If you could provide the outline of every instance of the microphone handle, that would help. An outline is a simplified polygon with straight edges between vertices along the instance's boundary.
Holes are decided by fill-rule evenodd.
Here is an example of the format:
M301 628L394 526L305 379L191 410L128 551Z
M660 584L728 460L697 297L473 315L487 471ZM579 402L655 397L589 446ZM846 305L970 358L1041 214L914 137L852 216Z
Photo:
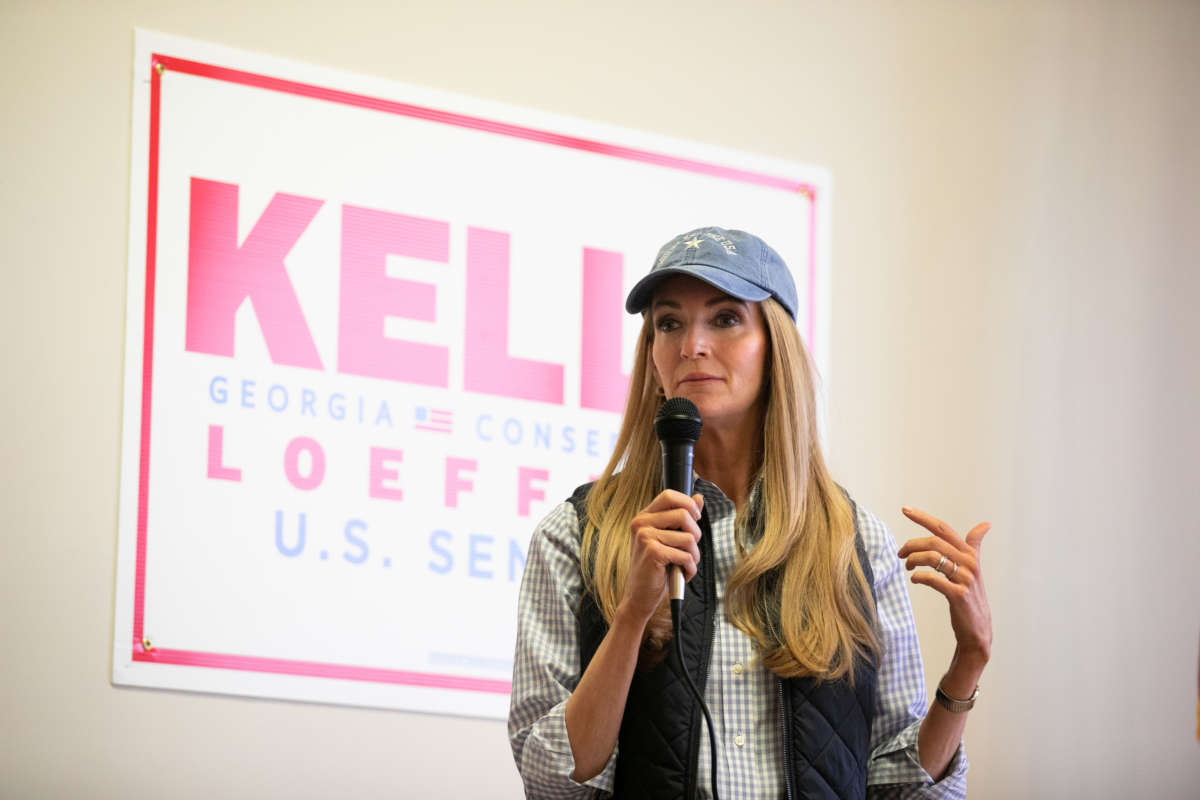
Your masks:
M660 441L662 467L663 489L673 489L689 496L693 493L693 456L694 442L676 441L672 442ZM682 571L677 565L671 565L668 570L669 596L671 600L682 601L684 597L685 583Z
M670 599L682 602L685 592L685 580L681 568L677 565L671 564L668 569L669 593Z

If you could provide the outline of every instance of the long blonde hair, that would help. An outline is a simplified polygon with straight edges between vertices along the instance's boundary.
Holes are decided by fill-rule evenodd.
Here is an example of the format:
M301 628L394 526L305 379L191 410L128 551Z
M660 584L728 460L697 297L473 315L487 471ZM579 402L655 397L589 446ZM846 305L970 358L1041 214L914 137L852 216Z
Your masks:
M850 504L828 473L819 445L812 366L793 320L773 298L760 303L770 344L764 380L765 412L762 428L761 497L753 527L749 522L751 502L739 511L736 528L739 559L726 587L726 611L730 621L756 643L763 665L782 677L810 676L822 680L853 679L856 656L874 661L880 651L871 588L856 554L854 524ZM662 400L651 364L654 329L648 313L640 333L624 416L612 457L588 496L582 547L582 570L586 587L610 625L622 598L629 569L630 521L660 490L661 470L652 421ZM661 650L672 635L666 602L646 626L644 650Z

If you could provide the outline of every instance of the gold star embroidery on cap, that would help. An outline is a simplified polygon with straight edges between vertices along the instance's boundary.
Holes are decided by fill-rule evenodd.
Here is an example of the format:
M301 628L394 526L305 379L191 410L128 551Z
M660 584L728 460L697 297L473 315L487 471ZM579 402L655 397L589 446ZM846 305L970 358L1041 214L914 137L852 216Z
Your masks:
M702 240L695 236L690 240L684 242L685 246L689 248L698 248L702 244Z

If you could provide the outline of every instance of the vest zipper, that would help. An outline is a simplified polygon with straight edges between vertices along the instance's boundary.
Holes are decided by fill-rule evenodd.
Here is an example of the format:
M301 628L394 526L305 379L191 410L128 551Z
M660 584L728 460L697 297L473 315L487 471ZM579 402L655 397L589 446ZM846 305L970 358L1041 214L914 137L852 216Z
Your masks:
M792 763L790 753L789 728L787 724L784 696L784 686L782 678L777 678L779 687L780 713L781 726L783 737L783 769L785 781L786 796L789 800L793 799L791 780Z
M713 658L706 657L701 665L704 669L704 683L700 693L708 693L708 677L713 671ZM708 627L708 639L704 646L704 652L713 651L713 636L716 632L716 614L713 613L713 624ZM702 769L712 771L712 764L705 764L700 767L700 741L696 740L696 767L691 774L696 774L695 770ZM702 714L700 719L701 739L708 735ZM700 779L697 775L696 786L692 787L692 796L700 795ZM721 753L711 753L709 758L720 759ZM708 794L711 799L714 792L718 793L714 785ZM710 715L714 709L708 709ZM720 760L718 760L718 768L720 768ZM712 724L717 724L715 719ZM717 744L720 746L720 739ZM714 739L716 733L714 729Z

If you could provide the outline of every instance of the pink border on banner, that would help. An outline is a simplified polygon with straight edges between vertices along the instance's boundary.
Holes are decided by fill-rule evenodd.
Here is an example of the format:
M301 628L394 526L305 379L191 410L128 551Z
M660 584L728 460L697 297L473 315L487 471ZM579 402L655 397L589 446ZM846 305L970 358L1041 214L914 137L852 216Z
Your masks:
M805 195L809 200L808 341L813 347L815 300L816 250L816 187L808 183L766 174L451 112L403 103L152 53L151 77L142 401L132 661L363 681L413 686L508 694L512 683L506 681L397 670L158 648L144 646L145 583L152 382L160 116L161 70L167 70L485 132L711 176Z

